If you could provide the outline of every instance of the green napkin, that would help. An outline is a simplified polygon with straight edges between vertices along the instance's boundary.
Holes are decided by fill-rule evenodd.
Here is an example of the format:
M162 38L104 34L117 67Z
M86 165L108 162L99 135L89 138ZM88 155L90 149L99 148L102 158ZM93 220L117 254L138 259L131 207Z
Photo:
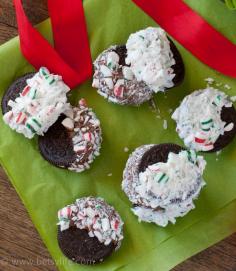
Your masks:
M208 163L204 175L207 184L196 203L196 208L183 218L179 218L176 224L163 228L147 223L138 223L137 219L130 211L131 205L126 196L121 190L122 172L129 154L123 150L126 146L131 151L142 144L172 142L183 145L175 130L175 124L170 117L170 109L175 109L184 96L193 91L206 86L204 79L211 76L219 83L231 85L231 90L222 88L228 95L236 95L236 80L225 77L205 66L180 45L176 43L183 57L186 69L186 76L183 84L177 88L170 90L165 94L159 93L155 96L155 100L161 112L161 119L145 104L137 108L112 104L101 98L91 86L91 80L74 90L70 101L75 105L80 97L85 97L101 121L103 132L103 141L101 153L88 171L78 174L65 170L53 167L41 157L38 151L37 138L29 140L11 130L0 118L0 158L3 166L26 207L35 225L59 269L64 271L87 270L119 271L130 270L157 270L164 271L170 269L180 262L224 238L236 230L236 181L236 140L219 155L213 154L204 155ZM123 243L119 251L115 253L103 263L95 266L79 266L66 259L61 252L57 243L57 213L58 209L75 201L75 199L87 195L102 196L117 209L125 222ZM103 50L113 44L124 44L130 33L149 26L156 26L156 23L145 14L130 1L124 0L85 0L84 2L93 59ZM22 56L19 49L19 40L15 38L0 47L0 95L2 96L8 85L18 77L33 69ZM209 0L185 0L189 5L203 16L221 32L231 40L236 43L236 37L233 31L236 21L236 15L228 10L224 4L219 1ZM39 30L51 41L50 23L47 21L39 26ZM164 119L168 124L168 130L163 129ZM112 176L107 175L112 172Z

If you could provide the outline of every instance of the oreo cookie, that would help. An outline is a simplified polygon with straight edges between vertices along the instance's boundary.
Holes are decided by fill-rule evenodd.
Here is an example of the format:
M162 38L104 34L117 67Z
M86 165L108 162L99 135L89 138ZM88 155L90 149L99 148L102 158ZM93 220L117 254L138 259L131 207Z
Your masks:
M91 265L102 262L106 258L112 254L115 249L115 244L111 243L107 246L102 243L95 237L89 237L87 229L80 229L75 226L73 226L68 229L62 232L58 227L58 243L61 250L66 257L75 262L79 264Z
M63 81L61 76L52 74L45 68L41 67L37 73L30 73L16 80L7 90L2 100L3 120L10 128L30 139L36 135L43 135L48 129L68 107L67 98L67 94L70 89Z
M115 103L122 105L132 105L136 106L141 104L151 99L154 92L143 82L138 82L134 76L130 68L126 63L125 60L127 56L127 51L125 45L116 45L110 47L106 50L101 53L94 62L94 66L93 87L97 88L98 93L109 101Z
M64 115L59 117L59 118L49 129L44 136L39 136L38 141L39 150L41 154L44 158L46 160L53 165L57 167L64 168L68 168L76 159L76 154L73 149L72 133L63 126L62 121L67 117Z
M164 144L155 145L145 152L142 157L139 166L139 172L141 172L145 171L148 166L153 164L161 162L166 163L170 152L178 154L180 151L184 150L184 148L176 144L168 143Z
M186 146L197 151L214 152L221 150L233 140L236 134L236 111L229 97L223 92L217 89L209 87L205 89L197 90L185 97L178 108L175 111L172 116L177 125L176 130L181 138L183 139Z
M202 156L197 156L195 152L191 150L187 150L178 145L170 143L155 145L144 145L136 149L130 156L126 164L123 174L122 188L133 205L132 210L134 214L138 216L139 221L152 222L164 227L170 222L175 223L177 217L186 215L190 210L194 208L193 200L197 198L201 189L205 184L202 175L206 163Z
M13 102L16 98L20 96L20 94L22 91L27 85L27 80L31 78L36 74L34 73L28 73L14 81L6 91L2 99L1 105L2 113L4 114L11 110L11 108L8 104L8 103L11 99Z
M103 261L114 251L120 247L123 236L123 222L118 214L113 207L109 205L101 198L90 197L81 198L76 200L76 202L61 209L58 213L59 224L58 231L58 244L65 256L77 263L89 265L99 263Z
M49 129L44 135L38 138L38 144L41 155L49 162L55 166L68 169L77 172L81 172L90 168L90 165L99 154L102 139L101 134L100 122L90 108L88 108L84 99L81 99L78 106L69 108L65 113L67 115L62 115Z

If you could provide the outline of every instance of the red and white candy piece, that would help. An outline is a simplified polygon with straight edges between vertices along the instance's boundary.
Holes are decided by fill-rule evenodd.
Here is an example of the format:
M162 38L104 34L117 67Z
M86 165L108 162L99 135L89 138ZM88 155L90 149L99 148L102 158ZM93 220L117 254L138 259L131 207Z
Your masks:
M87 107L87 103L85 99L83 98L79 100L79 105L83 107Z
M20 112L17 117L16 119L16 123L19 124L24 123L26 121L27 117L25 113L24 112Z

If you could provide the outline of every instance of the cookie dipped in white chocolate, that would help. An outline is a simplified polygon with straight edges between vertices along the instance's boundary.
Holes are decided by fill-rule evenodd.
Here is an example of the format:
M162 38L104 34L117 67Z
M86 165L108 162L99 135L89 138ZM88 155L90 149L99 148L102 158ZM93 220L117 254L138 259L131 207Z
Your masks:
M123 175L122 188L129 198L133 205L132 211L137 215L140 221L152 222L164 227L170 222L175 223L177 217L183 216L195 207L193 201L193 200L197 198L201 189L206 184L202 178L202 174L206 164L205 160L201 156L197 156L195 152L183 150L178 153L169 152L168 157L166 162L159 162L151 164L146 167L144 171L140 171L140 167L141 161L146 153L153 150L154 151L155 145L145 145L136 149L130 156L127 162ZM166 152L165 148L160 145L159 152ZM164 144L167 148L169 144Z
M173 78L175 77L173 66L176 62L170 47L170 42L168 39L164 30L158 27L150 27L139 31L130 35L126 43L127 53L126 63L129 65L136 78L140 82L144 82L155 92L163 91L167 88L170 88L174 86Z
M33 138L34 134L43 135L48 129L68 107L67 98L67 92L71 89L62 81L62 77L58 75L50 74L46 68L40 68L39 72L35 74L32 78L27 80L27 86L21 91L19 96L14 101L9 99L8 106L12 109L5 113L3 117L4 122L19 133L21 133L28 138Z
M175 111L171 117L176 121L177 126L176 129L179 135L184 141L185 145L190 148L194 149L197 151L210 151L214 149L214 145L218 138L228 132L234 129L234 121L227 123L222 120L221 114L223 109L226 109L232 107L232 103L227 95L221 91L213 88L205 88L207 89L198 90L185 97L178 108Z

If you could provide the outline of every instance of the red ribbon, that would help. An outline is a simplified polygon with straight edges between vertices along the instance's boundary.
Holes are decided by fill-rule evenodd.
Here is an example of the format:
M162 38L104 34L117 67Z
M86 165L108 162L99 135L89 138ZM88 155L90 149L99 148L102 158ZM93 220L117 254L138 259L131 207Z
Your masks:
M150 16L175 39L200 60L207 65L224 74L236 78L236 46L214 28L181 0L133 0L136 4Z
M24 12L21 0L14 0L19 33L21 50L26 59L38 70L41 66L45 66L52 72L62 76L66 84L73 88L89 78L92 74L92 64L86 28L86 24L84 14L82 3L82 0L57 0L55 4L55 1L51 0L48 1L49 11L52 17L51 19L54 32L54 39L56 50L49 43L30 23Z

